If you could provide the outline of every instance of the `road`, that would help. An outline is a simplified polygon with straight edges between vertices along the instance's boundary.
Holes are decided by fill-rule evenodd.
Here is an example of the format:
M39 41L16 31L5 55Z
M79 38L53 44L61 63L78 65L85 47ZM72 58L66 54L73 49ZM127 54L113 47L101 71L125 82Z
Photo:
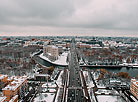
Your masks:
M71 50L70 49L69 59L69 63L68 67L69 71L69 80L68 89L67 98L67 102L84 102L84 101L86 102L85 99L83 91L83 90L80 74L80 67L78 61L76 50L75 43L75 39L72 39L72 42L70 46Z

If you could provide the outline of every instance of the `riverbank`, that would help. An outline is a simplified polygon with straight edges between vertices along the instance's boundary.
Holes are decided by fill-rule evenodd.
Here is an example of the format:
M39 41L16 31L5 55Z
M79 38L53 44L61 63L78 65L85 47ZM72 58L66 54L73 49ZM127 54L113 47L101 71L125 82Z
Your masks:
M59 56L57 60L53 61L49 60L46 56L43 55L43 53L39 55L39 57L55 65L67 66L68 64L67 60L68 52L65 52L63 53Z

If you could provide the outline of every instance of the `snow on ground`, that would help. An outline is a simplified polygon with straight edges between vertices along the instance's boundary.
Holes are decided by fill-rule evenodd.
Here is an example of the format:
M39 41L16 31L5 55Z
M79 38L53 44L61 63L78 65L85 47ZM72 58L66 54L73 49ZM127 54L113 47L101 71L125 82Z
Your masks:
M57 92L56 91L56 89L49 88L47 89L48 88L43 88L42 91L44 92L48 92L46 91L53 93Z
M87 86L88 86L88 88L94 87L93 81L91 80L90 79L90 75L89 77L88 71L83 71L83 74L85 78Z
M103 84L102 80L97 81L99 82L95 81L97 85L98 88L105 88L107 87Z
M61 90L62 86L62 79L61 75L63 74L63 70L62 70L59 75L57 80L56 81L57 84L59 88L58 89L57 94L55 100L55 102L58 102L58 98L60 94L60 92L62 89Z
M34 78L34 73L28 72L26 74L27 78Z
M55 94L53 93L40 93L39 95L38 93L34 99L34 102L53 102L53 101Z
M88 84L88 88L94 87L95 85L94 86L93 81L90 81Z
M98 79L99 73L95 72L90 72L93 74L94 80Z
M58 102L58 97L60 92L60 88L59 87L56 95L55 102Z
M57 87L55 83L53 82L48 82L47 84L47 82L43 84L42 87L47 87L48 84L48 87L54 87L52 88Z
M88 89L88 92L90 96L91 102L96 102L95 98L92 87L91 89Z
M106 95L99 95L97 96L98 102L127 102L123 100L120 96L116 96Z
M102 80L99 80L97 83L98 76L99 78L99 73L97 72L90 72L94 75L93 76L98 88L105 88L107 87L103 84Z
M62 87L62 79L61 75L63 74L63 70L62 70L59 75L57 80L56 81L56 82L58 86L58 87Z
M88 76L88 71L83 71L83 73L84 77Z
M64 65L68 65L68 63L66 62L68 54L69 53L65 53L65 52L60 56L57 58L59 59L54 62L55 63L62 65L63 64Z
M59 56L57 60L53 61L49 60L46 56L43 55L43 53L39 55L40 57L41 58L50 62L54 64L63 65L68 65L68 63L66 62L68 54L68 52L65 52L63 53Z
M56 89L48 89L50 93L51 92L56 92Z
M97 89L99 90L94 93L98 94L102 94L102 93L106 94L110 94L119 95L119 93L115 90L111 90L101 89Z

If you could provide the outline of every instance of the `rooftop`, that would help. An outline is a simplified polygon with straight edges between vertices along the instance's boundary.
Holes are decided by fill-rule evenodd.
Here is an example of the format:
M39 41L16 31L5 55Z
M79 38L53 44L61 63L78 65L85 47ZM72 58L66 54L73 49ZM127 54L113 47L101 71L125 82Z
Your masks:
M6 98L5 96L0 96L0 102L4 102Z
M134 81L136 82L132 82L138 87L138 81Z
M17 100L18 95L16 95L13 97L12 98L9 102L14 102L15 100L16 98Z
M1 90L15 90L28 78L24 77L14 77L14 80L8 85L4 88Z
M9 76L0 74L0 80L6 77L7 77Z
M48 45L48 47L55 48L59 48L53 45Z
M131 82L138 87L138 80L134 79L131 79Z

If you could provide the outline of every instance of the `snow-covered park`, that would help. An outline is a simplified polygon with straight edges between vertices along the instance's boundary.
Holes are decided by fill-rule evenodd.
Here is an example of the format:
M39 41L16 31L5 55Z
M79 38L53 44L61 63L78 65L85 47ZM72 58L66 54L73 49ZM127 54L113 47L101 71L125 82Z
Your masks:
M66 52L62 53L59 57L58 55L58 59L54 61L49 60L46 56L43 55L43 53L39 55L40 57L41 58L51 63L59 65L68 65L67 60L68 52Z

